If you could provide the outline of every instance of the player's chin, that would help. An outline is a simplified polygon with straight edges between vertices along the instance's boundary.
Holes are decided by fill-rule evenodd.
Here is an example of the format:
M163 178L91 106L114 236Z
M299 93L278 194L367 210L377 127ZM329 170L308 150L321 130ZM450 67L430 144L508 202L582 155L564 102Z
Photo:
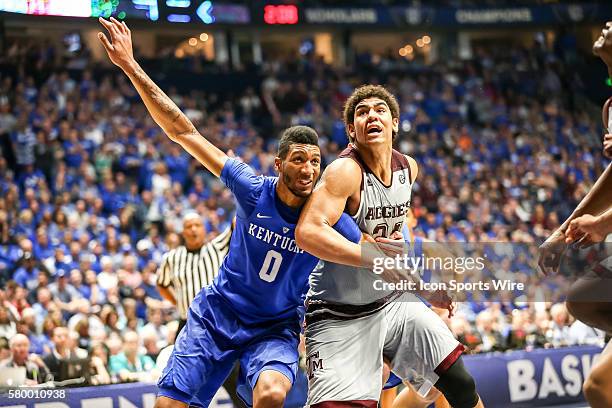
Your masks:
M366 144L372 144L370 145L378 144L382 144L387 143L389 138L383 133L379 133L371 134L366 134L365 140Z
M295 195L299 197L306 198L310 196L313 190L314 184L313 182L309 183L310 184L296 183L294 184L292 189L291 190Z

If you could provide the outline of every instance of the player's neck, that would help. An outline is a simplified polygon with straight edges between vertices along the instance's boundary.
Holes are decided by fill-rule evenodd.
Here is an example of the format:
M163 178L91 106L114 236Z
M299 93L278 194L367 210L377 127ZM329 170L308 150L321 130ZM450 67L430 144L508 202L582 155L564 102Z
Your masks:
M291 192L287 186L279 176L279 180L276 187L276 192L281 202L287 206L293 208L298 208L302 207L306 200L306 198L298 196Z
M387 145L378 145L376 146L357 146L357 149L362 160L376 177L386 185L390 185L392 178L392 168L391 164L392 158L392 149Z

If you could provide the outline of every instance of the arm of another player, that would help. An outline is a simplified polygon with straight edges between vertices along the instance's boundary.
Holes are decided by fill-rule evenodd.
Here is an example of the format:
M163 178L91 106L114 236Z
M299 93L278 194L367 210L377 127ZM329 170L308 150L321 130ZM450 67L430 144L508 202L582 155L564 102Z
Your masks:
M329 165L325 171L320 182L314 190L302 211L295 232L296 242L300 248L313 255L326 261L353 266L363 266L361 246L350 241L333 228L343 213L350 196L360 189L361 178L354 175L362 173L358 164L349 158L342 158L336 160Z
M592 188L578 205L568 219L555 231L551 235L540 247L540 253L538 263L540 269L543 273L548 274L552 272L556 272L560 264L561 258L566 248L566 232L571 222L577 218L587 214L598 215L607 210L612 202L612 165L611 163L597 180Z
M133 56L131 33L126 24L111 17L111 21L99 18L100 23L106 28L110 36L110 41L102 32L98 32L98 37L108 54L111 61L125 72L141 97L147 109L155 121L163 130L171 140L179 144L205 167L219 178L228 156L205 138L198 132L193 124L168 96L158 87L139 65Z

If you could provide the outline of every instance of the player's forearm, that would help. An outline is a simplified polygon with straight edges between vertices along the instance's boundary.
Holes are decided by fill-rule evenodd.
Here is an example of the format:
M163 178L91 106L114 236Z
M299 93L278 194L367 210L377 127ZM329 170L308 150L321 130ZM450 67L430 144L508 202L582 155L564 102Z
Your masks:
M603 233L606 234L612 234L612 203L610 203L610 207L607 211L603 213L598 217L599 221L599 222L602 226Z
M124 71L136 89L154 120L162 129L171 140L178 143L188 152L210 171L217 176L219 176L227 158L226 154L211 143L200 134L189 119L170 98L154 82L134 60Z
M594 216L598 215L607 210L610 206L612 202L612 162L598 179L593 187L578 205L571 215L563 224L560 228L562 232L566 231L571 221L576 218L586 214L590 214Z
M123 70L135 87L156 123L160 126L169 137L173 139L183 134L195 131L195 128L191 122L181 111L178 107L154 82L144 71L136 61L135 61Z
M359 267L363 266L361 246L348 240L335 230L330 225L324 224L317 225L313 224L304 223L296 227L295 237L297 245L305 251L325 261L341 264Z

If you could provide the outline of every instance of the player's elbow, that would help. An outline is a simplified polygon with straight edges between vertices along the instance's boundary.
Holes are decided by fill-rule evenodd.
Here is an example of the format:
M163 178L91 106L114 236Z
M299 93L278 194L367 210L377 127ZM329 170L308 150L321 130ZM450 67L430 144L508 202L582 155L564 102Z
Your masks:
M312 248L312 244L315 240L315 235L314 233L315 229L311 224L306 222L301 222L296 227L295 234L295 238L297 246L301 249L307 252L311 252Z

